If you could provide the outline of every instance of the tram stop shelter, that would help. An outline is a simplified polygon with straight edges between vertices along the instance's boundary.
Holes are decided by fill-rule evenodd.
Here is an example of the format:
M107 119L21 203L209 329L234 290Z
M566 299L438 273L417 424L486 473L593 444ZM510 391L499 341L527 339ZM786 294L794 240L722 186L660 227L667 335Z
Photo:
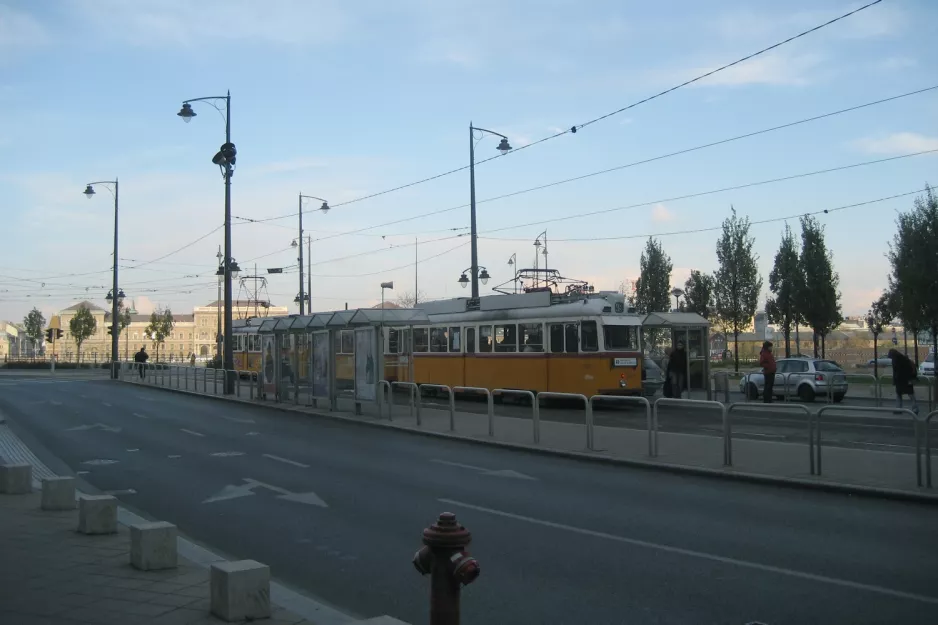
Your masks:
M647 314L642 322L643 344L646 354L660 365L664 358L664 348L676 346L678 342L683 342L687 353L687 370L685 374L689 391L706 390L709 400L711 392L709 381L710 375L709 340L710 324L708 320L697 313L683 312L656 312Z
M358 412L362 402L376 402L383 399L378 381L385 379L385 335L396 336L394 353L395 365L405 364L412 380L412 361L407 355L411 353L412 326L429 325L430 321L425 311L418 309L384 309L362 308L264 320L260 326L262 365L258 383L261 394L277 401L291 401L316 406L319 399L326 400L331 410L337 410L339 399L353 399ZM340 377L352 387L346 392L340 391L336 380ZM351 346L343 346L342 333L353 332Z

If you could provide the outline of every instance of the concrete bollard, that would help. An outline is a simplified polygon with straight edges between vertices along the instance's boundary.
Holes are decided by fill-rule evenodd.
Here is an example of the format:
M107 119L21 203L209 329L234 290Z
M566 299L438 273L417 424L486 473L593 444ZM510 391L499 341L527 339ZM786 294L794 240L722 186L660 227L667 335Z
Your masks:
M104 496L85 496L80 499L79 508L79 519L78 532L85 534L110 534L117 533L117 498L105 494Z
M136 569L145 571L177 568L177 527L169 522L151 522L130 525L131 547L131 565Z
M42 480L41 510L53 511L70 510L76 508L75 491L75 479L72 477L53 477Z
M32 492L32 467L28 464L4 464L0 466L0 493L7 494L28 494Z
M211 565L210 580L211 613L227 622L268 618L271 614L270 597L270 570L268 566L252 560L215 563Z

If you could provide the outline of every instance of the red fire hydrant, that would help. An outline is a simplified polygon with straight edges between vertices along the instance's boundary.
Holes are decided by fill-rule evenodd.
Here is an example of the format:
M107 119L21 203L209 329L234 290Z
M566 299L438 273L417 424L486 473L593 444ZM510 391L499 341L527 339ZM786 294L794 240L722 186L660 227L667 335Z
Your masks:
M473 582L480 574L479 562L467 552L466 548L471 541L471 533L456 521L455 513L445 512L439 515L438 521L423 531L423 546L416 553L413 560L414 567L423 575L431 574L431 584L430 625L460 625L460 588Z

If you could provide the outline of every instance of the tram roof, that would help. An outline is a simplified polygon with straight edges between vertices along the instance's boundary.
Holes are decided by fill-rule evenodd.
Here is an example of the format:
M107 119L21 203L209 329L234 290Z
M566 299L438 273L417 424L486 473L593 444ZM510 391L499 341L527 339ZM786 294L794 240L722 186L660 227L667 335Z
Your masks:
M696 313L686 312L654 312L646 315L642 324L643 326L682 327L709 327L710 323L707 319Z
M424 309L411 309L405 308L387 309L361 308L354 313L347 323L349 325L373 325L396 326L426 325L430 324L430 319Z

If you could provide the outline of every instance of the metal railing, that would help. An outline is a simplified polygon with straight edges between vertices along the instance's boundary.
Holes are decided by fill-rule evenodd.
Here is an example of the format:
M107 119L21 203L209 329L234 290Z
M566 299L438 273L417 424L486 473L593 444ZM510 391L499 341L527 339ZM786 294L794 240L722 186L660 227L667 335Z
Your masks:
M873 374L861 373L845 373L844 374L849 386L851 379L857 380L858 379L863 381L858 383L865 387L866 386L871 386L873 393L873 400L876 404L876 406L882 406L882 397L877 377Z
M593 441L593 420L592 405L589 398L585 395L573 393L551 392L541 392L536 394L534 401L538 406L534 442L539 444L540 440L540 425L539 421L540 403L542 399L578 399L583 401L585 413L586 448L591 450Z
M469 391L472 392L482 392L486 395L488 424L488 435L494 437L495 433L494 402L492 394L488 389L480 387L472 387L454 386L452 389L453 393Z
M507 395L521 395L529 398L531 402L532 407L533 439L535 444L539 444L540 440L539 402L536 399L534 392L525 390L511 389L492 389L492 394L499 393Z
M383 418L384 407L386 403L391 402L391 396L392 390L390 382L382 379L377 382L377 404L379 420ZM389 412L389 421L393 421L393 416L390 409ZM312 393L312 388L309 392Z
M653 414L651 404L646 397L638 396L595 395L589 398L591 408L590 421L588 428L588 448L594 451L594 425L592 417L593 410L595 409L595 400L600 399L604 401L615 401L633 403L638 403L644 406L646 412L646 416L648 439L648 455L654 458L657 454L653 441Z
M815 464L814 441L813 433L814 429L814 413L802 404L787 403L779 404L761 404L741 402L736 402L728 406L726 411L727 419L728 436L727 440L728 450L727 457L729 466L732 466L732 412L737 409L756 410L777 409L788 410L792 410L796 412L802 412L806 415L807 419L810 475L815 475Z
M924 444L925 462L926 484L927 488L932 488L931 454L931 445L930 422L932 418L938 414L938 409L929 413L922 422L922 426L924 429Z
M451 389L448 385L434 384L426 383L428 384L419 384L418 386L417 401L419 405L422 401L422 391L424 388L441 390L445 390L447 394L450 414L449 421L449 427L450 431L455 431L455 404L454 395Z
M389 420L393 420L393 410L394 406L393 397L393 390L398 387L411 389L411 404L412 414L415 413L417 426L422 425L420 406L421 407L419 386L413 382L408 382L397 381L390 382L391 392L388 397L389 401Z
M719 409L721 414L723 426L724 454L724 464L731 465L731 445L729 435L729 425L726 406L719 402L708 400L698 400L671 398L658 398L653 405L653 417L652 421L653 433L653 456L657 457L658 454L659 406L698 406Z
M911 410L903 408L869 407L848 406L844 407L830 405L820 408L815 414L816 459L817 475L822 475L822 442L821 438L822 428L822 416L827 412L837 410L845 412L862 412L883 414L887 412L891 415L896 413L909 415L912 419L916 448L916 469L918 486L922 486L922 443L918 416Z

